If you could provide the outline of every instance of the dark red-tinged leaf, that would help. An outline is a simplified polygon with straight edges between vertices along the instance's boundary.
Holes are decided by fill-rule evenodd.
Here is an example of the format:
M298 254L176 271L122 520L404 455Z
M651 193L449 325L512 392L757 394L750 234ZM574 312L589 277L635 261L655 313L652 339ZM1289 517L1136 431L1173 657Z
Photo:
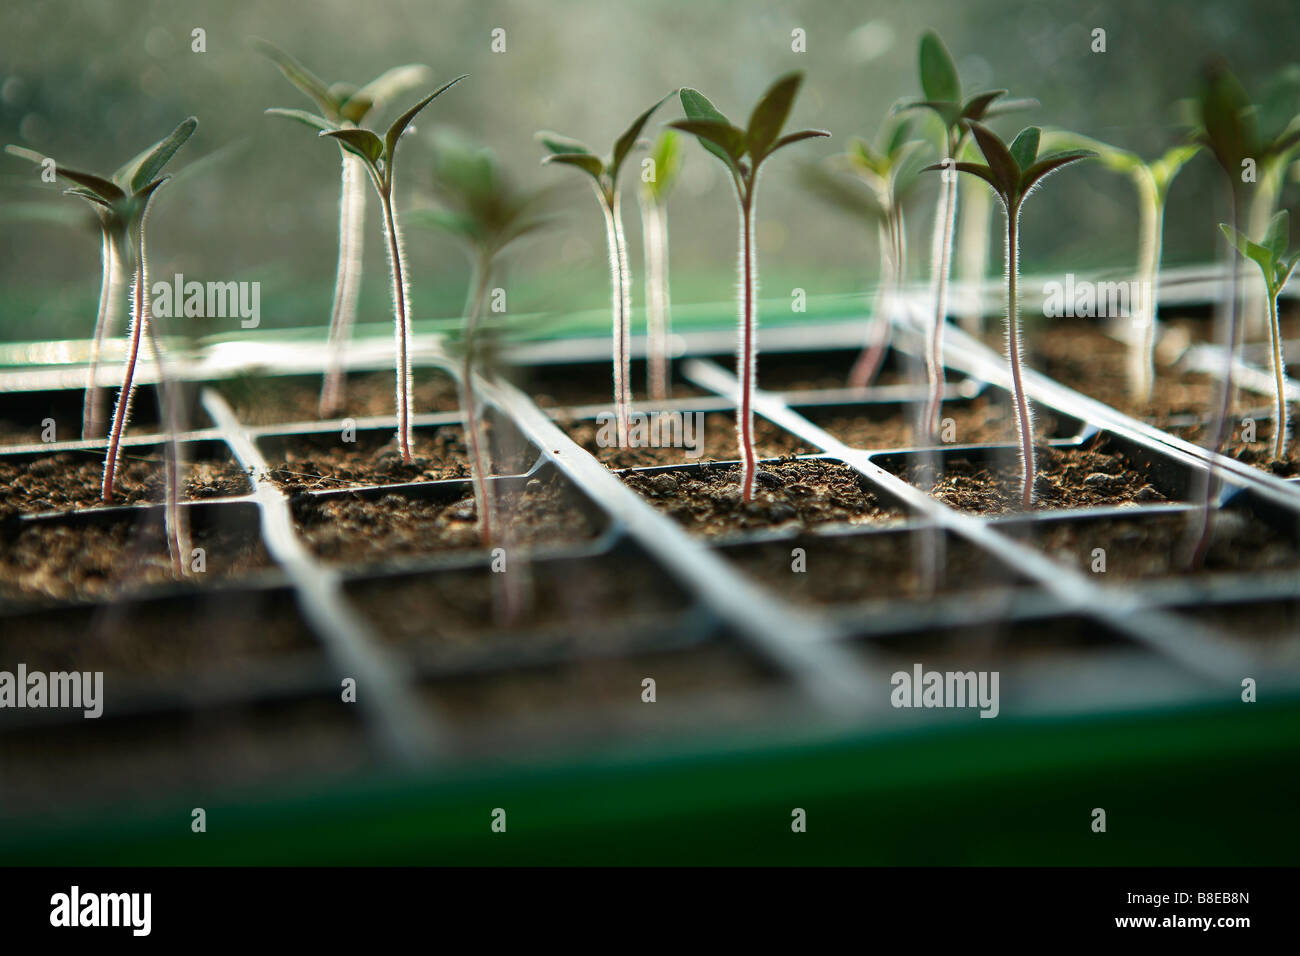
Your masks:
M1006 197L1011 198L1018 192L1021 172L1013 156L998 136L980 123L971 121L969 126L975 137L976 142L985 158L990 172L996 184L995 188Z
M369 130L357 128L323 130L319 135L325 137L331 137L339 141L351 152L365 160L374 168L384 154L384 144L375 133Z
M734 144L724 146L715 139L697 134L702 146L720 159L732 169L737 171L739 158L744 152L744 132L739 130L699 91L691 88L684 88L679 91L679 99L688 121L698 121L719 124L739 133L739 137ZM731 138L729 133L724 139L730 144Z
M331 131L338 128L336 124L319 115L310 113L304 110L280 108L270 108L264 111L268 115L279 116L293 120L308 126L319 131Z
M907 119L894 122L892 131L887 141L883 154L892 160L908 142L912 129L912 119Z
M1024 170L1032 166L1037 158L1041 131L1038 127L1026 127L1015 138L1008 149L1020 170Z
M383 155L388 158L390 167L398 139L417 115L435 99L469 75L465 74L455 78L421 100L396 119L386 132L383 144Z
M823 130L809 129L788 134L778 139L767 152L769 156L777 151L795 143L814 138L827 138L831 136L830 132Z
M966 119L982 120L985 116L986 112L995 100L1006 95L1007 90L994 90L977 94L966 101L961 110L961 118Z
M1014 99L999 99L987 107L984 113L985 120L994 118L1018 111L1037 108L1041 104L1034 98L1016 98Z
M670 122L670 127L697 137L703 145L730 165L735 166L745 150L745 132L724 121L701 119L689 119Z
M803 78L802 72L793 72L778 79L762 96L751 113L745 137L747 149L756 162L768 153L780 135L787 120Z
M272 61L290 82L316 104L325 115L332 116L337 113L338 101L331 94L328 86L295 58L274 44L259 38L255 38L250 41L254 49Z
M935 102L959 103L961 98L959 78L953 60L939 37L932 31L926 31L922 36L919 49L919 64L922 88L927 100Z
M951 169L977 176L986 182L1001 196L1005 197L1000 186L989 167L982 164L960 161L951 163L943 162L924 166L921 171L942 171Z
M158 177L162 170L175 154L193 134L197 128L198 122L196 118L191 116L184 120L166 137L142 152L120 168L113 176L113 180L125 190L135 192Z
M604 172L604 164L599 158L589 153L554 153L543 157L542 164L556 163L573 166L586 172L599 181Z
M1073 150L1050 154L1040 159L1022 173L1018 186L1021 195L1027 193L1029 189L1046 176L1064 166L1084 159L1095 158L1098 154L1092 150Z
M615 143L612 154L610 169L611 178L616 179L623 163L635 144L649 118L674 93L669 93L640 115L624 132Z
M896 111L925 108L931 110L937 114L948 129L954 128L961 120L961 109L958 104L945 102L925 100L927 101L917 101L901 104L896 107Z
M112 203L124 198L125 194L115 183L93 174L66 168L55 162L55 173ZM24 159L37 165L42 165L48 157L27 148L14 145L7 145L4 150L11 155Z

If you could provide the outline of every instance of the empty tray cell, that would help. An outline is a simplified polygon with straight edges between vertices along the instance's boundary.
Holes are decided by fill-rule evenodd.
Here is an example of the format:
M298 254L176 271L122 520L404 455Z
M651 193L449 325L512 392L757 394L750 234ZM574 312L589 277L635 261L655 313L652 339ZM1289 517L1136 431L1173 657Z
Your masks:
M902 528L863 533L812 533L772 540L723 546L718 552L779 597L802 604L833 605L925 600L965 591L1009 588L1025 583L1023 578L986 552L962 538L917 528Z
M5 813L38 812L192 797L194 806L208 807L242 790L342 778L374 766L367 738L354 706L343 703L334 695L327 698L234 706L211 711L163 716L107 717L67 724L24 728L14 733L0 725L0 777Z
M100 507L106 448L0 455L0 516ZM238 465L225 442L213 440L179 442L182 461L181 490L186 501L243 496L253 491L249 475ZM136 443L122 446L122 460L116 472L114 505L163 502L165 498L165 443Z
M564 733L570 740L674 726L698 734L701 725L715 733L727 719L756 719L768 713L773 697L789 690L785 680L753 655L731 642L716 641L690 649L625 657L594 657L545 666L426 682L427 697L438 717L472 737L533 738L545 733ZM654 702L644 699L651 687L646 681L653 680Z
M612 414L607 423L598 420L562 421L557 423L574 441L609 467L615 469L683 464L702 461L738 460L740 456L734 411L646 411L644 406L636 406L627 448L619 448ZM821 450L764 418L756 416L754 420L755 450L761 459L777 459L817 453Z
M1186 560L1194 536L1199 535L1203 518L1199 509L1162 510L1147 512L1125 509L1123 513L1104 516L1026 521L1010 520L1001 524L1002 529L1057 559L1093 575L1098 582L1118 582L1202 573L1252 573L1300 570L1296 516L1286 516L1285 523L1258 516L1245 507L1230 506L1215 513L1212 523L1210 544L1201 567L1192 569Z
M176 583L163 522L163 507L108 509L0 523L0 594L11 600L110 598L142 588ZM271 567L272 563L261 541L256 505L231 502L183 507L183 514L190 531L190 553L182 556L188 572L184 584L194 587L257 574Z
M323 661L315 638L300 617L292 592L279 589L223 590L117 602L110 605L83 605L7 614L0 619L0 669L12 672L17 664L24 663L29 671L102 671L104 675L104 714L114 716L116 706L130 704L130 690L161 687L181 698L213 683L249 679L255 681L279 662L300 664Z
M612 406L614 399L612 362L607 357L604 361L564 363L542 363L511 369L508 378L542 408L571 408L591 406ZM640 359L632 362L632 391L637 407L653 407L646 388L646 361ZM704 396L712 393L683 380L674 368L669 398L676 399Z
M292 507L298 529L314 552L325 561L354 565L373 565L406 557L456 551L484 550L477 523L477 509L470 481L457 481L294 496ZM496 504L495 542L504 549L558 546L593 539L605 528L607 521L586 497L550 468L544 468L531 478L490 479L489 485Z
M847 388L850 373L860 353L858 348L779 352L761 352L757 359L756 386L761 389L780 392ZM872 386L896 386L922 383L924 379L912 376L914 359L891 348L887 353L882 368ZM736 354L708 356L733 375L736 369ZM960 374L949 371L950 381L959 380Z
M608 654L658 640L667 642L689 637L690 625L683 620L690 608L690 600L672 578L656 564L629 548L598 556L507 562L504 571L494 571L489 564L360 580L350 583L347 595L383 640L399 646L421 661L447 666L457 662L521 660L537 657L583 653Z
M739 465L700 465L623 473L625 482L696 535L719 536L772 528L795 528L837 523L857 525L902 519L903 508L883 491L875 488L858 472L843 462L824 458L803 459L760 463L754 500L746 503L741 497Z
M1191 486L1192 468L1151 449L1102 432L1076 446L1040 446L1036 450L1038 476L1035 485L1034 509L1044 511L1185 500ZM930 492L948 506L970 513L994 515L1020 511L1022 467L1016 448L975 448L931 453L882 454L873 458L881 467ZM937 481L934 472L936 455L938 468Z
M867 450L897 450L931 445L928 437L917 434L916 421L923 403L890 402L844 404L802 405L794 409L849 447ZM944 444L971 445L1011 443L1018 440L1013 406L1009 395L1001 389L987 387L975 398L947 400L942 406L940 438ZM1083 427L1078 420L1041 406L1034 405L1035 437L1041 441L1075 437Z
M68 441L82 439L85 389L78 387L29 391L0 391L0 445L35 444L49 440L48 423L54 423L53 441ZM134 390L128 433L134 435L156 434L160 431L157 387L151 384L139 384ZM185 402L180 421L182 429L206 428L213 424L197 400L198 388L190 383L177 383ZM104 424L97 435L86 434L86 438L106 438L111 421L118 392L117 386L102 389Z
M268 464L270 478L287 490L331 490L340 488L467 478L470 474L470 461L462 427L458 424L414 428L413 433L413 462L403 463L397 444L395 427L359 428L342 426L324 431L264 436L257 441ZM483 422L492 474L521 474L537 461L539 451L521 436L515 426L500 416L488 414Z
M320 398L324 378L323 374L277 375L264 376L249 374L221 380L212 384L230 405L241 422L255 426L314 421L321 419ZM396 376L393 368L385 371L350 372L345 375L345 391L341 408L328 417L335 418L358 418L396 415ZM413 413L452 412L460 408L457 384L450 374L441 368L413 368Z

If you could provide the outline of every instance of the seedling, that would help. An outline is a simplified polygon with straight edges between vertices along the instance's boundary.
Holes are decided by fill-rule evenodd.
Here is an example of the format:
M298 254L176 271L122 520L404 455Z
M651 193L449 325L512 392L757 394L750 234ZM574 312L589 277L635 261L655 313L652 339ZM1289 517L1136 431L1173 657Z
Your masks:
M943 369L943 330L947 314L947 290L951 265L953 234L957 197L957 177L952 171L970 134L969 124L1037 104L1032 100L1000 100L1008 91L997 90L980 93L963 101L960 80L951 57L938 35L928 30L921 38L919 49L919 69L925 100L901 105L900 109L927 108L939 116L944 128L945 174L942 179L932 250L932 277L935 307L927 342L926 363L930 392L923 416L923 424L930 442L938 443L944 382Z
M1273 459L1284 459L1290 431L1285 389L1286 375L1278 311L1278 298L1300 259L1300 251L1286 257L1290 242L1289 213L1283 209L1273 217L1261 242L1255 243L1228 224L1220 224L1220 228L1242 256L1256 263L1262 273L1266 291L1272 362L1276 390L1275 397Z
M344 407L345 383L342 358L354 324L363 263L365 204L364 166L362 160L340 145L342 169L341 176L338 262L328 337L330 356L322 387L319 405L320 417L330 417L339 413ZM320 120L332 127L346 128L360 125L368 115L396 96L428 83L431 72L421 64L394 67L361 88L342 83L327 85L288 53L267 41L254 39L253 47L274 62L285 77L318 107ZM269 113L297 118L292 111L272 109Z
M1039 156L1040 129L1030 126L1019 133L1009 147L993 132L978 122L970 121L969 126L987 164L959 162L954 165L958 171L977 176L988 184L1001 201L1006 216L1007 352L1010 366L1023 472L1021 501L1024 509L1031 509L1036 475L1031 416L1023 385L1017 294L1019 261L1019 220L1024 200L1046 176L1071 163L1096 155L1092 150L1070 150ZM940 163L926 168L950 174L948 164Z
M608 157L602 158L595 155L583 143L549 131L538 131L537 138L551 153L542 159L542 164L555 163L571 166L589 175L604 215L610 264L612 297L613 377L617 440L620 447L627 447L629 437L631 402L630 369L630 345L631 279L620 208L619 173L650 117L672 94L670 93L641 114L616 141Z
M667 200L681 170L683 155L680 135L672 130L664 130L654 144L649 158L652 163L650 176L643 175L639 195L643 229L643 251L646 275L647 352L648 390L652 400L665 400L669 398L669 383L668 340L671 330L667 209Z
M108 178L54 164L56 174L74 185L65 192L88 202L101 222L104 276L92 348L91 376L83 409L83 428L96 435L96 374L103 336L112 320L126 262L133 263L129 341L123 378L108 437L101 493L102 500L108 504L115 497L115 481L121 458L121 443L129 419L135 388L135 372L142 340L148 336L160 374L164 378L163 354L150 320L149 292L145 231L147 215L154 194L167 180L161 171L197 128L197 120L191 116L179 125L170 135L132 158ZM168 381L161 385L163 415L169 431L165 470L167 527L173 570L182 575L188 554L179 506L179 471L176 435L178 430L179 400ZM6 151L41 165L46 158L22 147L7 146Z
M492 508L487 489L488 468L477 408L474 374L481 358L476 339L494 263L501 253L517 240L544 227L548 221L536 212L543 193L520 190L509 180L490 150L476 148L445 132L435 139L433 174L434 190L443 208L412 213L410 221L439 229L460 240L470 256L472 275L461 344L464 351L461 380L465 427L471 452L472 472L481 535L484 545L490 547L493 540Z
M753 440L752 393L756 382L756 311L758 278L754 239L755 205L759 176L763 163L778 150L803 140L831 136L826 130L808 129L781 135L804 75L796 71L779 78L761 97L751 113L747 128L736 127L696 89L682 89L679 96L687 118L668 125L695 136L704 148L724 163L731 175L739 208L739 242L740 324L738 374L740 390L737 418L739 448L742 460L741 488L744 501L753 500L758 463Z
M399 139L416 116L435 99L463 79L463 74L425 97L395 120L382 138L372 130L353 126L340 127L317 115L300 110L273 109L266 112L294 119L318 130L318 136L333 138L347 151L358 158L380 198L392 280L396 353L396 403L398 423L398 447L403 462L413 462L411 417L412 393L410 353L409 298L403 247L392 198L395 154Z
M1201 150L1199 142L1175 145L1157 159L1146 162L1135 153L1075 134L1049 134L1058 145L1093 149L1107 168L1130 177L1137 190L1140 206L1137 277L1141 292L1133 319L1137 335L1130 350L1129 380L1131 393L1136 400L1144 403L1150 399L1154 378L1154 349L1158 311L1158 289L1163 241L1163 222L1168 193L1174 179L1186 163Z
M922 143L909 138L911 123L888 119L882 127L879 147L875 148L859 138L852 139L846 153L831 157L822 164L806 166L803 171L805 184L834 207L875 225L878 233L881 280L877 297L871 336L850 371L848 385L852 388L866 388L875 380L887 352L898 297L906 279L906 238L903 202L919 180L917 155Z

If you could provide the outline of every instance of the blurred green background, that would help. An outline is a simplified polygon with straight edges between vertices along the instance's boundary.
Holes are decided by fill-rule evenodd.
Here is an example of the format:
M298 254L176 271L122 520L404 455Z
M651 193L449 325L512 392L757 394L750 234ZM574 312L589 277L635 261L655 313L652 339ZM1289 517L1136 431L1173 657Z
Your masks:
M871 136L891 103L919 94L915 44L924 27L942 32L968 89L1003 87L1041 101L1041 108L1000 122L1064 126L1152 156L1180 137L1172 105L1195 92L1200 69L1209 58L1225 57L1252 92L1296 56L1298 6L1291 0L1051 3L1034 0L875 2L561 2L334 0L295 4L240 1L53 0L5 6L0 13L0 142L22 144L72 165L108 172L192 113L202 124L174 168L224 149L207 171L160 194L151 223L153 275L262 282L262 328L326 324L335 268L338 154L304 128L262 114L267 106L309 106L246 41L258 35L285 47L326 80L364 83L393 64L426 63L439 83L465 71L470 78L427 110L398 156L399 211L430 202L428 132L443 123L493 147L522 183L564 185L567 211L561 227L513 253L505 280L510 314L602 309L609 298L603 232L591 193L570 171L540 168L536 129L552 127L605 150L634 115L676 86L696 86L738 121L777 73L798 68L809 75L791 122L830 129L836 138L805 145L772 162L762 182L758 227L763 294L856 297L876 279L875 232L828 210L798 186L796 163L841 150L850 134ZM19 159L0 156L0 339L85 337L93 326L99 251L95 234L40 217L76 206ZM1095 165L1056 178L1025 214L1023 270L1127 269L1134 258L1136 209L1131 184ZM721 167L692 143L669 213L675 303L724 302L733 294L736 212ZM1201 156L1173 186L1166 231L1166 263L1199 262L1212 257L1220 210L1211 163ZM411 228L406 233L416 318L451 317L462 308L469 268L449 240ZM370 202L360 321L388 321L388 289L377 204ZM911 211L912 269L920 276L926 268L933 188L926 184ZM631 246L636 306L641 305L640 219L629 190L624 211ZM199 328L170 330L196 336L238 331L238 319L201 319ZM1107 30L1107 52L1091 52L1091 30ZM206 53L191 52L193 29L206 30ZM506 53L491 52L493 29L506 30ZM806 31L806 53L792 52L794 29ZM650 127L681 115L671 100ZM386 124L402 107L391 106L374 122Z

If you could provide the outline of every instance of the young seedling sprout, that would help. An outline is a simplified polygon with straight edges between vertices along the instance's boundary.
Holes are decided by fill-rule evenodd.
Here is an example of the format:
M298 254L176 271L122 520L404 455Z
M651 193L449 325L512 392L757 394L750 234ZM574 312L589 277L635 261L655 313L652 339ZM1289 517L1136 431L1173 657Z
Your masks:
M319 416L330 417L339 413L344 406L345 384L342 358L354 324L362 271L362 253L364 244L365 190L363 161L340 145L341 175L338 261L327 345L330 355L319 403ZM361 88L342 83L328 85L289 54L265 40L253 39L253 47L274 62L289 82L310 99L320 111L318 119L332 127L345 128L359 126L368 115L402 93L428 83L431 71L421 65L406 65L391 69ZM297 119L296 111L272 109L268 113Z
M1283 209L1272 218L1261 243L1255 243L1228 224L1220 224L1220 228L1242 256L1256 263L1262 273L1266 291L1272 363L1275 389L1273 460L1284 459L1290 431L1286 399L1286 377L1278 310L1278 298L1300 259L1300 251L1287 258L1290 241L1289 213Z
M630 343L631 279L620 208L619 173L650 117L672 94L670 93L641 114L616 141L609 156L604 158L594 155L584 143L549 131L538 131L537 138L550 153L542 159L543 163L558 163L574 167L590 176L604 215L611 275L613 329L613 383L618 447L628 447L631 405L630 364Z
M1050 133L1051 143L1064 147L1092 149L1107 168L1131 177L1137 190L1140 205L1137 276L1139 295L1133 314L1133 322L1136 335L1130 349L1129 381L1131 394L1140 402L1149 401L1154 381L1154 357L1158 311L1158 290L1163 241L1163 219L1168 193L1174 179L1184 166L1201 148L1200 143L1187 143L1174 146L1157 159L1147 162L1134 153L1080 135Z
M396 404L398 424L397 440L402 462L413 462L411 417L412 391L410 351L409 294L402 241L393 203L394 168L395 152L400 138L415 117L430 103L466 76L462 75L452 80L421 100L395 120L382 138L374 131L356 126L338 126L320 116L299 110L274 109L267 112L294 119L318 130L318 136L335 139L342 147L360 160L380 199L383 214L392 281L396 356Z
M758 279L754 237L756 193L762 164L778 150L806 139L831 136L826 130L809 129L781 135L804 75L795 71L780 78L762 95L751 114L746 129L734 125L707 99L695 89L682 89L679 96L687 118L668 125L695 136L704 148L724 163L732 178L739 209L739 262L740 306L738 372L740 399L737 408L737 434L742 462L741 485L743 500L753 500L758 462L753 439L752 393L756 383Z
M1001 201L1006 217L1006 244L1005 265L1007 289L1007 351L1010 367L1023 473L1021 503L1025 510L1031 509L1036 475L1030 410L1023 387L1021 346L1018 315L1019 221L1024 200L1047 175L1071 163L1096 155L1092 150L1074 150L1058 152L1039 157L1040 129L1030 126L1020 132L1009 147L990 130L977 122L970 122L969 126L988 165L962 161L955 164L956 170L977 176L988 184ZM946 162L927 167L928 170L941 170L945 176L956 176Z
M848 380L849 388L868 388L880 370L890 342L892 324L898 310L898 299L906 279L906 235L903 202L918 182L920 166L916 156L923 143L909 138L911 123L888 119L881 129L879 149L855 137L846 152L832 157L822 163L803 167L804 184L833 207L877 226L880 261L880 280L870 337L851 369Z
M646 297L648 390L650 397L658 401L669 399L670 369L668 358L668 341L671 329L668 241L667 200L681 170L683 153L680 135L671 130L664 130L654 144L649 159L651 176L643 175L639 195L642 218Z
M122 459L122 441L130 417L135 387L135 373L142 341L148 337L161 380L165 378L162 351L151 322L145 225L152 198L167 179L161 171L197 128L197 120L190 116L168 136L131 159L108 178L54 164L55 174L74 184L65 192L89 203L101 223L104 276L92 348L90 377L83 412L83 432L97 434L97 367L103 338L117 311L112 301L119 295L122 284L121 276L128 262L134 265L128 345L122 382L109 431L100 499L107 504L115 498L116 475ZM166 497L165 514L173 571L182 574L188 549L179 506L179 470L177 442L179 399L169 381L159 385L161 413L168 430L165 471ZM7 152L44 165L44 156L20 147L8 146Z
M485 546L491 546L493 539L492 508L487 489L488 465L477 407L474 376L480 357L476 337L495 261L509 245L547 225L548 220L537 213L543 193L521 190L510 181L490 150L475 148L444 131L434 139L433 185L442 209L416 211L409 216L411 222L440 229L461 241L470 255L472 274L461 344L464 352L461 378L462 398L481 537Z
M957 163L970 133L970 121L980 121L1037 104L1031 100L1000 100L1008 91L997 90L980 93L963 101L960 81L952 58L936 33L928 31L921 38L919 50L919 69L925 100L901 105L901 109L925 108L934 112L943 123L945 164L949 170ZM932 278L934 293L934 312L928 334L926 365L930 391L922 419L924 430L931 443L938 443L944 382L943 363L943 330L947 315L947 290L950 272L957 197L957 176L950 175L943 178L937 209L932 254Z

